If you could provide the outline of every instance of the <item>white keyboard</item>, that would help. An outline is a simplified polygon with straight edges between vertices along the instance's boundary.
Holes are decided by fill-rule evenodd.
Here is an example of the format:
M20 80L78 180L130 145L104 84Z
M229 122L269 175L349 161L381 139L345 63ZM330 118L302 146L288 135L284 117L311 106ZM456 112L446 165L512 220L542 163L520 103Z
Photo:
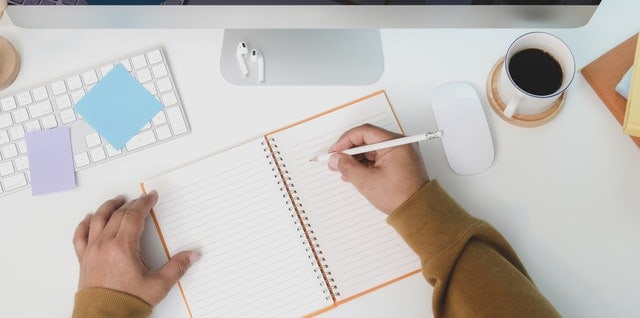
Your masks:
M29 170L25 136L25 132L52 128L60 126L70 127L72 146L76 171L97 165L180 136L188 135L190 129L166 58L161 48L152 50L81 72L11 95L0 95L0 196L29 188ZM116 150L108 143L74 111L73 105L89 91L116 63L121 63L135 78L165 106L145 127L120 150Z

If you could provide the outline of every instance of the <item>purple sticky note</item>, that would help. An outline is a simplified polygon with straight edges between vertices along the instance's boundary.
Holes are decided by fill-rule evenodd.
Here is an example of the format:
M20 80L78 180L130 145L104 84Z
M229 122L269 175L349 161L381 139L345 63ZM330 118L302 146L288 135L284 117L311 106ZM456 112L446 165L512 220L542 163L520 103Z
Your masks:
M68 127L59 127L57 128L39 131L27 132L25 136L29 163L31 187L33 196L75 188L76 184L73 157L71 145L70 132Z

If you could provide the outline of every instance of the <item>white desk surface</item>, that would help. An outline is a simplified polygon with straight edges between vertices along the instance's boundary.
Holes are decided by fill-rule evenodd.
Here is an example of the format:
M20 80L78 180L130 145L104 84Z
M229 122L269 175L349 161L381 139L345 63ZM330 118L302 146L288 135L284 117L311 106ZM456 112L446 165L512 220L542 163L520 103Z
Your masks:
M33 198L28 190L0 198L1 300L1 317L69 317L77 284L78 267L71 240L77 223L106 199L121 193L137 197L139 181L187 162L222 150L271 130L382 88L386 90L408 134L436 128L428 97L436 86L450 81L464 81L473 85L482 99L497 151L494 164L486 172L471 176L456 175L448 166L439 140L422 144L422 151L431 178L439 179L445 189L473 214L491 222L512 243L538 287L565 317L622 317L638 315L640 288L640 204L640 150L627 136L581 75L577 73L564 108L554 120L539 128L522 128L510 125L496 116L488 105L484 91L488 72L513 39L529 29L459 29L381 30L386 66L381 80L369 86L331 87L241 87L229 85L220 75L218 63L223 30L28 30L2 24L0 34L13 42L22 56L22 71L9 91L21 89L161 44L165 48L193 130L187 137L78 173L78 187L70 191ZM629 0L604 0L590 23L583 28L548 30L565 40L572 49L579 68L639 30L640 2ZM323 315L327 317L362 316L430 317L432 290L419 274L353 301ZM153 317L181 317L187 314L175 288L156 309ZM144 251L155 265L163 256L152 228L146 229Z

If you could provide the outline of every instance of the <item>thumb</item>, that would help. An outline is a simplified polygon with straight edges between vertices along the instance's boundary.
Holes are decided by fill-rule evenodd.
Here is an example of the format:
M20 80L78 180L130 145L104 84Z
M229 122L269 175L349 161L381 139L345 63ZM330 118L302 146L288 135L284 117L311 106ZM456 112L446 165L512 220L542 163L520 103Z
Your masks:
M357 187L364 182L370 172L368 171L369 169L353 157L349 155L343 154L334 154L330 157L329 164L332 170L335 170L340 172L344 181L352 183L353 185Z
M175 255L164 265L158 270L158 273L164 283L165 283L170 287L174 285L186 272L191 265L199 260L200 256L197 252L191 251L185 251L179 253Z

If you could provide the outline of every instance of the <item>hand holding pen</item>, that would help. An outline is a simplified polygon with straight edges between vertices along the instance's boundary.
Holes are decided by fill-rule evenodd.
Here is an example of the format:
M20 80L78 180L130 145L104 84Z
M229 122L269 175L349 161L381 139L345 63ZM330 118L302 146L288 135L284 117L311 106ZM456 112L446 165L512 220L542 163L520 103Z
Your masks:
M377 150L369 150L365 153L350 155L345 152L356 147L370 145L391 140L397 140L403 136L369 124L366 124L349 130L342 135L333 146L329 147L328 165L331 170L340 172L343 180L351 183L378 209L385 213L389 214L395 210L414 193L429 181L426 169L417 147L409 143L397 146L391 146L387 143L385 147ZM435 138L442 133L436 133L429 136Z

